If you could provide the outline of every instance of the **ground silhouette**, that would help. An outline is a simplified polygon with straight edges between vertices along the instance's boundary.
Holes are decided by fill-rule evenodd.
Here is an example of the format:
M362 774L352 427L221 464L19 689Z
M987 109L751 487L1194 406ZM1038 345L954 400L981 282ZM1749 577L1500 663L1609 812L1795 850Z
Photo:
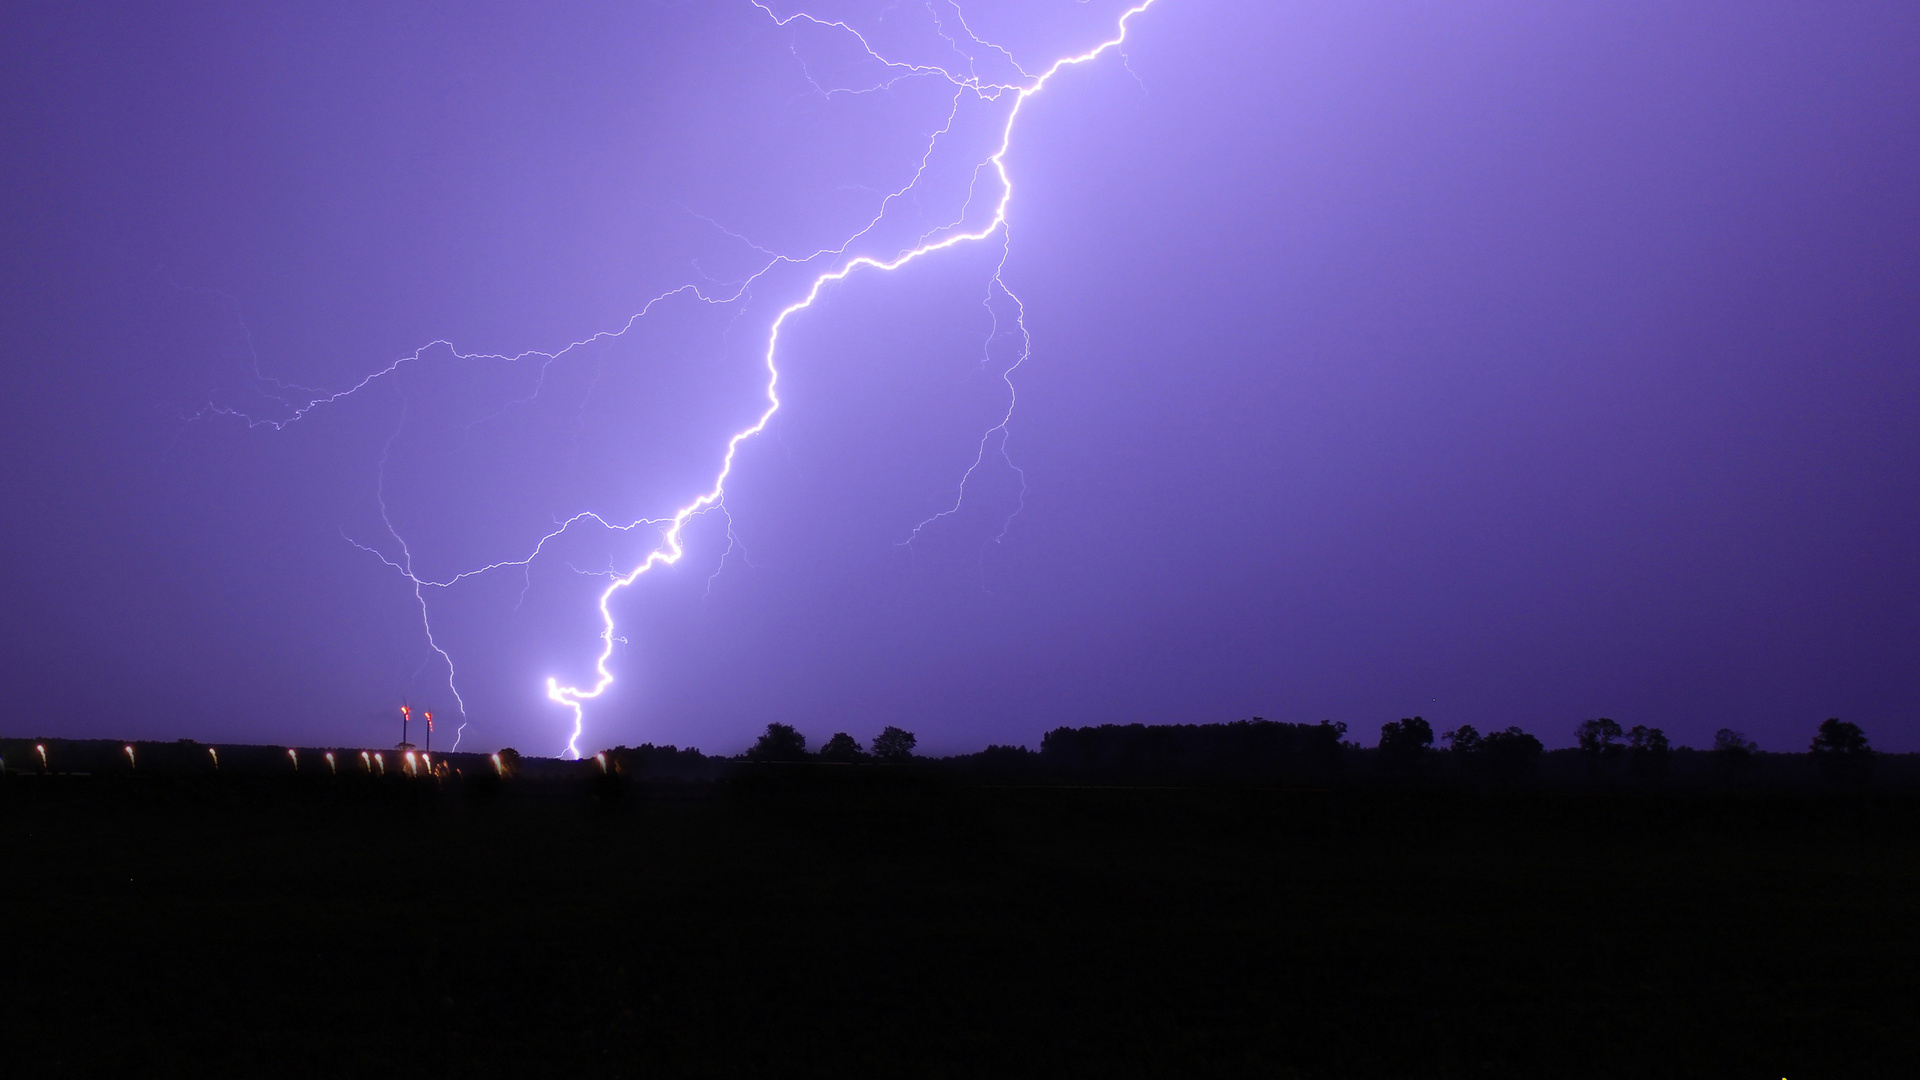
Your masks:
M1808 754L1763 754L1735 732L1711 753L1666 747L1664 775L1632 764L1661 758L1655 728L1629 729L1620 774L1593 776L1580 749L1548 752L1525 730L1452 729L1441 752L1410 718L1385 724L1380 748L1347 744L1337 724L1059 727L1039 753L1021 746L896 764L808 755L798 729L771 730L770 752L729 760L678 747L616 747L581 762L473 754L435 757L432 769L360 768L358 750L1 739L0 850L6 854L8 943L0 1018L10 1069L35 1077L206 1070L307 1075L1164 1075L1337 1077L1900 1076L1920 1052L1911 896L1920 885L1920 794L1907 755L1874 754L1857 726L1830 720ZM1820 755L1874 770L1834 775Z

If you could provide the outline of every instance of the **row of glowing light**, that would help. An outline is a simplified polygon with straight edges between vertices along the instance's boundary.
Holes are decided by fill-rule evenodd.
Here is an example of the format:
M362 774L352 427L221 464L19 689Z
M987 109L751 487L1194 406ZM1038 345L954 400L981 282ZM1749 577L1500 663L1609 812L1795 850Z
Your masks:
M402 769L409 775L419 775L422 770L432 774L434 767L427 752L406 751ZM364 771L384 776L384 758L382 753L362 750L360 754ZM489 756L497 774L504 777L506 773L506 766L500 754L495 752ZM49 767L47 750L43 743L34 746L43 770ZM123 747L131 768L137 767L135 748L131 743ZM330 751L322 754L332 774L337 774L336 756ZM605 752L594 755L603 774L610 770ZM297 748L286 748L286 752L296 772L299 767ZM219 767L217 748L207 747L215 770Z

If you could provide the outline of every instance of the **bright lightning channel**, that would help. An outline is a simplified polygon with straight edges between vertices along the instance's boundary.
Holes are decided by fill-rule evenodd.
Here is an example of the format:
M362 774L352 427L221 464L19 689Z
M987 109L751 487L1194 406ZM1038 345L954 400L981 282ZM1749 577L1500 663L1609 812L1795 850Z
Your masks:
M553 677L547 680L548 698L573 710L574 726L567 753L578 758L577 744L584 726L584 702L599 697L615 680L607 665L614 648L615 621L609 606L613 596L656 566L676 564L686 551L681 538L685 525L698 514L720 502L741 444L762 432L779 409L777 353L781 332L789 317L812 306L827 284L843 280L860 267L889 272L929 254L965 243L984 240L1004 226L1013 188L1005 160L1022 106L1060 70L1092 60L1124 43L1131 18L1147 10L1156 0L1143 0L1120 15L1115 35L1086 52L1057 60L1023 86L983 85L975 74L962 77L938 68L940 74L963 87L985 93L1014 92L997 150L989 157L1002 189L990 221L976 232L955 232L922 244L888 261L861 254L816 277L804 297L781 310L770 327L764 357L768 378L766 386L767 406L756 422L730 437L720 469L711 488L675 512L663 534L663 546L654 549L630 572L615 578L599 597L602 648L595 662L596 680L590 688L563 686ZM782 26L796 19L842 28L859 40L868 53L891 67L904 67L876 53L863 36L843 22L827 22L805 14L781 18L756 0L755 4ZM1012 409L995 429L1004 436Z
M748 0L780 27L803 23L845 33L895 77L877 86L863 89L829 89L806 77L823 95L866 93L890 87L901 80L929 76L944 79L956 89L946 124L932 133L913 175L904 186L886 195L871 220L837 248L824 248L803 256L778 255L722 228L769 259L725 295L708 293L695 284L683 285L653 298L616 330L599 332L551 352L532 350L514 355L460 352L444 339L431 342L339 392L318 393L299 403L268 393L291 411L283 418L257 418L230 406L208 404L198 416L220 415L279 430L321 407L350 396L441 346L459 360L542 361L531 400L539 396L552 363L577 349L624 336L662 302L685 295L718 307L738 302L763 277L781 265L804 265L822 257L840 257L880 225L894 203L918 187L942 138L952 131L965 95L996 102L1012 94L996 150L974 168L974 179L958 220L922 234L919 245L888 259L859 254L816 276L802 298L781 309L770 326L763 355L766 406L754 423L730 436L712 486L668 516L618 524L588 510L559 521L524 557L497 561L437 581L415 573L412 551L387 514L384 480L387 454L382 454L379 499L383 525L402 551L399 559L349 537L348 541L397 571L412 584L431 652L441 658L462 719L453 749L466 729L466 703L457 688L454 661L433 635L425 589L447 589L468 578L511 567L527 571L548 545L578 523L590 521L611 531L627 532L646 526L660 529L661 542L627 573L607 572L610 582L596 601L602 624L594 681L588 687L564 686L554 677L547 680L547 697L572 711L573 723L565 754L577 759L584 726L584 703L602 696L616 679L608 666L617 641L611 599L656 567L678 563L686 552L682 534L690 521L714 509L726 513L723 498L740 446L765 430L780 407L777 355L782 330L791 317L811 307L826 287L864 268L887 273L930 254L1000 234L1004 246L984 300L991 320L988 349L1001 329L992 303L996 289L1013 303L1020 346L1015 361L1000 374L1008 389L1008 407L997 424L982 434L973 463L963 472L953 505L917 524L905 542L910 543L935 522L959 511L968 484L995 444L1003 459L1015 404L1013 374L1031 355L1023 303L1005 283L1007 211L1014 192L1005 160L1022 107L1061 70L1091 61L1125 44L1131 20L1157 1L1141 0L1120 14L1112 37L1081 53L1063 57L1036 73L1020 66L1006 49L975 36L955 1L949 5L968 40L1000 55L1021 77L1019 82L989 82L979 75L970 56L964 74L936 65L898 62L882 54L851 24L802 12L781 17L761 0ZM1001 190L989 221L974 231L962 228L982 171L990 165ZM309 389L266 378L255 361L256 386L271 383L283 390ZM962 55L958 42L947 33L935 12L936 30ZM1024 502L1026 477L1015 465Z

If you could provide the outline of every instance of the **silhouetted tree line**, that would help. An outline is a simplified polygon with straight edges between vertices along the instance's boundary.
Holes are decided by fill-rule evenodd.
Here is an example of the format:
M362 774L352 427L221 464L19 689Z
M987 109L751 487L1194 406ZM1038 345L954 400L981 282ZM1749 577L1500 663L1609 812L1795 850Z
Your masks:
M1209 780L1269 783L1328 783L1338 778L1344 770L1344 723L1293 724L1255 718L1220 724L1156 725L1135 724L1053 729L1043 736L1039 759L1046 770L1069 778L1114 780L1134 783Z
M1483 735L1471 725L1462 725L1442 735L1448 750L1437 751L1431 724L1418 716L1385 723L1372 758L1377 775L1396 781L1427 780L1448 772L1460 777L1509 784L1530 780L1538 776L1545 749L1538 739L1516 726ZM1658 784L1668 778L1675 753L1663 730L1640 724L1626 730L1613 719L1601 717L1580 722L1573 731L1587 781L1597 783L1622 777L1644 786ZM1821 777L1835 786L1859 786L1871 777L1876 756L1858 725L1832 717L1820 724L1808 751ZM1745 779L1760 757L1758 745L1739 731L1724 728L1717 731L1710 755L1713 775L1725 783Z
M1642 783L1650 783L1665 778L1670 767L1671 745L1663 730L1642 725L1624 731L1617 722L1609 718L1598 718L1581 722L1575 729L1576 741L1591 779L1598 779L1608 766L1623 760L1633 778Z
M1511 783L1533 778L1536 774L1544 748L1539 740L1516 726L1482 735L1471 725L1463 725L1444 734L1451 754L1460 761L1464 771L1473 776L1503 783Z
M719 772L719 762L693 747L681 748L671 744L658 746L648 743L635 747L617 746L606 752L611 772L617 775L648 779L698 780L711 778ZM520 757L516 754L514 760L517 766Z
M706 755L692 747L646 744L603 751L607 771L597 774L593 756L582 762L523 757L509 747L495 754L435 754L433 776L470 784L560 780L587 775L654 780L700 781L723 778L740 763L904 764L976 777L991 782L1316 785L1336 783L1632 786L1653 787L1668 783L1781 786L1820 782L1837 789L1860 788L1876 778L1900 786L1920 786L1920 755L1881 756L1858 725L1834 717L1819 723L1805 754L1765 753L1740 730L1720 728L1708 750L1677 749L1661 729L1640 724L1628 728L1605 716L1582 721L1573 728L1575 749L1547 752L1538 738L1516 726L1484 732L1467 723L1438 734L1425 718L1414 716L1384 723L1374 748L1348 742L1344 723L1285 723L1256 718L1216 724L1062 726L1045 733L1038 753L1024 746L990 746L981 752L940 759L919 758L915 734L890 724L864 745L847 732L836 732L815 751L793 725L771 722L749 750L735 758ZM220 777L277 775L306 780L398 781L403 776L401 755L390 749L381 769L358 750L169 742L0 738L0 766L13 777L41 773L135 777L192 774Z
M900 764L913 760L918 738L913 733L895 726L886 726L865 749L847 732L837 732L829 738L818 753L809 754L806 737L791 725L773 722L743 756L745 760L756 762L795 763L814 761L839 764L873 763Z
M1810 745L1810 752L1821 773L1831 782L1852 786L1864 783L1872 774L1875 756L1863 731L1857 725L1830 717L1821 723Z

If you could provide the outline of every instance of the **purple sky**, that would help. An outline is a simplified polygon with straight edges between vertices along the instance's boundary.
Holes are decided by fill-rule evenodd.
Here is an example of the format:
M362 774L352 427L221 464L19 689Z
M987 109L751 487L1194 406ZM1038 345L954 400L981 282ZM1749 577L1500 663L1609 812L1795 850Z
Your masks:
M687 558L617 595L616 684L588 707L582 749L652 740L733 752L773 719L820 739L899 723L936 753L1026 742L1057 724L1334 718L1371 744L1381 722L1419 712L1443 727L1519 725L1560 746L1583 717L1652 724L1693 746L1732 725L1771 749L1800 749L1826 715L1858 721L1882 749L1920 750L1920 434L1920 9L1909 3L1287 3L1157 0L1118 54L1061 74L1023 108L1010 149L1010 232L884 273L856 272L782 330L782 412L741 453L720 516L689 525ZM547 350L621 326L652 297L689 282L724 295L765 259L844 243L913 172L955 89L934 76L849 95L886 77L835 31L776 23L746 0L618 5L379 3L18 5L0 15L0 228L5 531L5 732L346 744L392 743L400 698L451 717L456 707L407 580L352 541L401 557L379 505L430 579L525 555L555 521L588 510L623 520L669 514L709 486L729 434L757 416L766 327L828 262L776 269L730 306L672 298L623 336L541 361L462 360L442 346L291 424L286 404L352 385L440 338L471 354ZM591 681L602 570L632 568L640 535L572 529L534 563L426 592L434 631L457 665L471 748L559 752L572 722L544 683ZM855 251L888 257L956 212L1005 106L968 98L918 186ZM1108 37L1122 3L1000 0L964 5L967 25L1030 68ZM965 64L915 5L846 0L805 10L854 23L909 62ZM1032 337L1007 449L1027 483L990 453L956 514L936 521L1005 405L1012 300L990 287L1001 257ZM987 173L971 220L998 197Z

